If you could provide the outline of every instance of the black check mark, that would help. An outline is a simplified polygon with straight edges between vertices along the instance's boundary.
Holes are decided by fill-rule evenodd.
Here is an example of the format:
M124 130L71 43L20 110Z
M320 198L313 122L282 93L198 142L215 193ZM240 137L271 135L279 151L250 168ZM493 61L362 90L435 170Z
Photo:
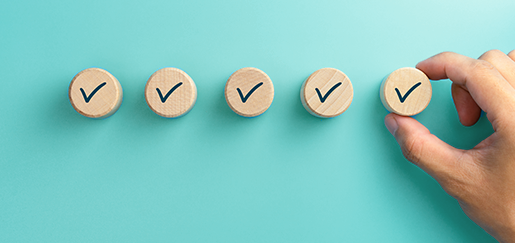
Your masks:
M256 91L259 87L263 85L263 82L261 82L259 83L252 88L244 97L242 93L242 91L238 88L237 87L237 91L243 103L245 103L252 93Z
M329 90L323 97L319 89L317 88L315 88L315 92L316 91L321 102L322 103L326 102L325 101L332 92L343 83L341 82L339 82L329 89Z
M166 101L171 94L184 83L180 82L174 86L168 91L164 97L163 96L160 89L158 88L156 88L156 92L157 91L162 103L166 102Z
M80 90L83 96L86 103L90 103L89 102L94 95L104 86L108 83L104 82L99 85L87 96L83 88L80 88Z
M396 89L395 87L395 90L398 96L401 103L405 103L404 102L407 98L415 89L421 85L421 82L419 82L417 83L408 90L404 95L405 96L401 96L400 92L397 87Z

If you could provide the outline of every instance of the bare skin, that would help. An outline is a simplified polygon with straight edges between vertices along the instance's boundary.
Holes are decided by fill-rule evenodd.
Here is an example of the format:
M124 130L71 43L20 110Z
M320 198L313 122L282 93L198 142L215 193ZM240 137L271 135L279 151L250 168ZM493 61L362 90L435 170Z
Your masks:
M475 222L500 242L515 242L515 50L507 55L497 49L484 53L478 60L450 52L440 53L417 64L417 68L423 71L431 80L449 79L453 82L451 90L461 123L466 126L474 125L479 119L481 110L485 111L494 129L494 133L470 150L455 149L430 133L428 129L413 118L390 114L385 117L385 125L397 140L405 157L437 180L444 190L458 201L464 212Z

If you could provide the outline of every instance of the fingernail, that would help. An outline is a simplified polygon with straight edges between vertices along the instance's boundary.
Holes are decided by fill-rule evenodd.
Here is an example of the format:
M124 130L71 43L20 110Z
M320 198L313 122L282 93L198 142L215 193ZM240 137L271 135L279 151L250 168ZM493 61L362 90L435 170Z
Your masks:
M385 118L385 124L387 128L392 135L395 135L395 131L398 129L398 125L396 120L395 120L394 116L390 115L387 115Z

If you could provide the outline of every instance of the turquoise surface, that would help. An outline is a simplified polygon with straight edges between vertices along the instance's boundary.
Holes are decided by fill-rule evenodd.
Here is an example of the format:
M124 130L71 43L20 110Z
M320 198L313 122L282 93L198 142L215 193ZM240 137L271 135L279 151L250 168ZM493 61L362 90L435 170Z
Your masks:
M443 0L429 1L113 1L9 1L0 3L0 227L0 242L496 242L466 216L454 199L447 195L431 177L404 159L395 141L384 126L383 119L387 113L378 98L381 79L397 68L410 66L441 51L454 51L474 58L493 48L508 52L515 48L514 15L515 1ZM124 91L123 103L117 113L104 120L88 119L77 113L69 103L67 91L73 75L88 67L101 67L111 72L120 82ZM167 66L181 68L193 78L198 88L197 103L190 113L180 119L164 119L153 113L144 102L144 87L152 72ZM336 119L313 118L301 105L299 93L302 82L314 71L324 67L338 68L348 75L354 85L354 99L349 109ZM460 148L470 148L493 132L485 116L475 126L468 128L460 124L451 98L449 81L433 82L433 97L429 107L416 118L445 141ZM269 110L260 117L247 119L234 114L225 102L223 91L226 80L232 72L246 66L258 67L270 76L275 86L275 99Z

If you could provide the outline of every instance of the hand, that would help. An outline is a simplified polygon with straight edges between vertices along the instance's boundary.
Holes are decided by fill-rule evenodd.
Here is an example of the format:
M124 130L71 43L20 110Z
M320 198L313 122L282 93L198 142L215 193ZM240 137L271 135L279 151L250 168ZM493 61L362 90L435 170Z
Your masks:
M417 64L417 68L423 71L431 80L449 79L453 82L451 90L460 121L464 126L470 126L476 123L480 116L481 110L485 111L494 129L494 133L470 150L462 150L452 147L431 134L428 129L413 118L390 114L385 117L385 123L389 131L394 135L406 158L435 178L446 192L456 199L466 214L476 223L501 242L515 242L515 54L515 50L506 55L497 49L484 53L478 60L449 52L441 53Z

